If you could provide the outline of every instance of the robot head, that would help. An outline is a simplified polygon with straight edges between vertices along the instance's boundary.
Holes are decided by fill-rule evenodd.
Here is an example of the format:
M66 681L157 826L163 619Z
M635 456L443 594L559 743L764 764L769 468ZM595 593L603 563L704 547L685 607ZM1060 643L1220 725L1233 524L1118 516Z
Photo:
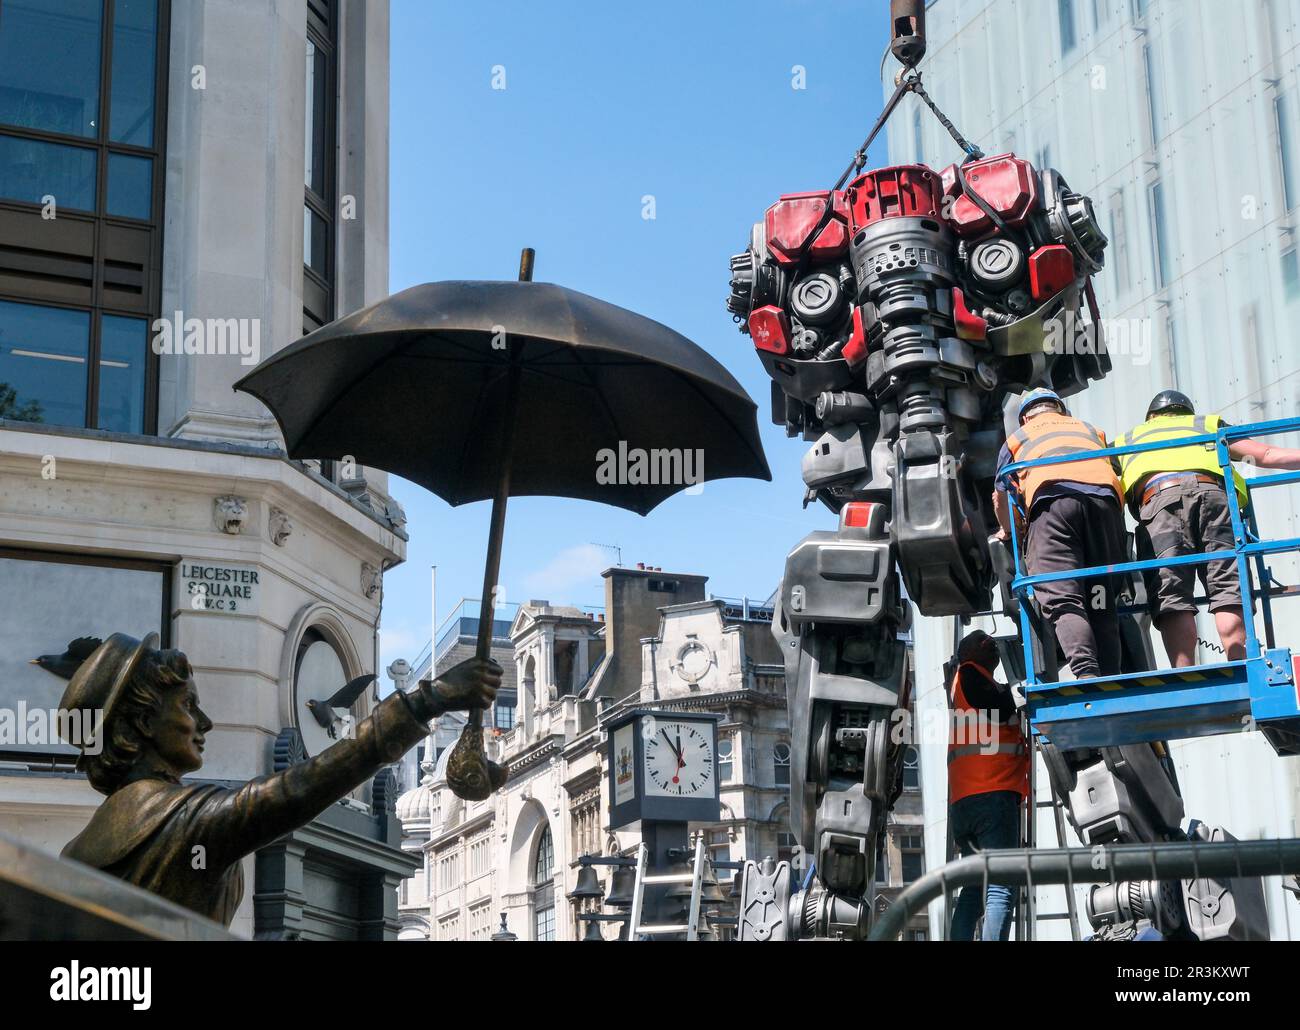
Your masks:
M1090 294L1089 277L1101 269L1106 242L1087 197L1073 192L1056 170L1036 170L1025 160L1005 154L937 171L916 164L862 173L840 191L785 194L754 227L748 249L732 258L730 308L775 383L773 421L813 439L834 423L836 413L874 412L885 435L956 428L963 433L980 424L999 420L1003 399L1028 387L1044 384L1067 396L1109 371ZM1089 324L1080 317L1085 301L1091 310Z

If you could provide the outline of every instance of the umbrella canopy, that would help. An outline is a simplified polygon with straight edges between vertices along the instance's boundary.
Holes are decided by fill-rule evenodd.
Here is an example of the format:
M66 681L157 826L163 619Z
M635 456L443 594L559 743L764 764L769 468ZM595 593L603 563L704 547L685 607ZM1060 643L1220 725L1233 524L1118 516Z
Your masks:
M290 457L354 458L358 463L390 471L429 489L453 505L493 498L506 470L510 496L551 495L596 500L643 514L693 482L734 477L771 479L758 435L755 404L731 374L703 349L659 322L554 284L510 281L449 281L416 286L321 328L267 359L234 386L264 402L279 421Z

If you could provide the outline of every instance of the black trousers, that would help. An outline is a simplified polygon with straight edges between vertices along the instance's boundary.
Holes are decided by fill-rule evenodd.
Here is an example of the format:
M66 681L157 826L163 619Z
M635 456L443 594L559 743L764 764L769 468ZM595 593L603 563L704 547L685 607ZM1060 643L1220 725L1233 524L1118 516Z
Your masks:
M1031 575L1121 563L1127 558L1123 518L1118 500L1080 493L1065 493L1038 500L1031 511L1026 548L1026 570ZM1116 674L1120 671L1121 646L1117 613L1115 576L1101 576L1085 579L1068 579L1035 585L1034 592L1077 678Z

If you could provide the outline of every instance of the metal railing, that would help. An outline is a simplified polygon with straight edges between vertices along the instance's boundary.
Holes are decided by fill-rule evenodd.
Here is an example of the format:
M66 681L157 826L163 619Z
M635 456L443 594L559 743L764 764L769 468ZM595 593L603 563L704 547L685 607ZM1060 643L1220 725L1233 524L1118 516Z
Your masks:
M876 921L869 934L868 940L894 940L914 914L941 896L946 899L960 888L995 884L1032 889L1044 884L1064 884L1071 892L1077 883L1111 883L1139 879L1166 880L1251 877L1300 874L1300 838L1221 842L1169 842L1109 845L1081 848L992 850L957 860L930 871L904 889Z
M1237 426L1221 426L1215 432L1183 436L1172 439L1065 454L1009 464L998 473L1000 483L1022 470L1096 459L1102 459L1195 445L1214 446L1224 482L1234 539L1233 549L1142 560L1026 576L1021 573L1022 556L1017 533L1011 534L1013 564L1016 574L1011 587L1019 603L1022 640L1026 663L1026 690L1039 685L1038 672L1034 667L1028 599L1033 587L1040 583L1120 575L1157 568L1199 565L1221 560L1235 560L1240 583L1247 640L1246 649L1247 660L1259 659L1264 655L1254 621L1254 607L1257 593L1261 602L1267 647L1275 647L1271 599L1289 592L1269 590L1269 584L1275 582L1264 559L1270 554L1300 551L1300 537L1262 541L1253 507L1241 508L1236 490L1225 485L1234 482L1234 469L1230 449L1233 441L1300 431L1300 417ZM1241 478L1250 499L1252 490L1300 482L1300 470ZM1262 587L1257 591L1250 575L1252 558ZM1012 503L1023 518L1026 514L1018 498L1009 490Z

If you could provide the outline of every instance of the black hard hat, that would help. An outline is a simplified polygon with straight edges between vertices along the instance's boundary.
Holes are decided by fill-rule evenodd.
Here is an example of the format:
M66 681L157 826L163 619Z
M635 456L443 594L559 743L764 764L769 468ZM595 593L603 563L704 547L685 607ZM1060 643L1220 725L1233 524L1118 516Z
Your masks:
M1182 409L1188 414L1195 414L1195 409L1192 401L1184 394L1176 390L1165 390L1155 395L1148 407L1147 414L1148 419L1158 414L1170 412L1175 409Z

